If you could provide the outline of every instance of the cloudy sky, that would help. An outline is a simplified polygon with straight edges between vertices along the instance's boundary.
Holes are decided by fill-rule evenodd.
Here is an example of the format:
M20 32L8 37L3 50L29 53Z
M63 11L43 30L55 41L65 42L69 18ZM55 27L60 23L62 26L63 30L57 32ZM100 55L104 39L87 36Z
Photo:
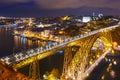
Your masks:
M97 16L98 13L102 13L108 15L120 15L120 0L1 0L0 3L0 16L10 16L27 17L32 17L30 16L34 17L47 16L51 16L68 15L92 15L93 12L95 12Z

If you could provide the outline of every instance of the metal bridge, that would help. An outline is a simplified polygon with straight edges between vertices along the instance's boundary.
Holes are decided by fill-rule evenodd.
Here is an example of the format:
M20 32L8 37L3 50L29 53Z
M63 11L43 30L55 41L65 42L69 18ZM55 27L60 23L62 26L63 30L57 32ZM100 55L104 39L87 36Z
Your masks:
M1 58L0 60L6 63L7 64L12 66L12 67L17 69L34 62L37 60L40 60L54 54L58 51L60 50L64 50L65 53L64 54L63 70L61 78L61 80L83 80L84 77L88 76L91 71L101 60L101 59L105 57L105 55L111 51L112 43L111 31L120 26L119 23L118 24L104 28L103 28L89 32L86 34L82 34L75 36L74 37L65 39L60 42L55 42L52 44L47 45L43 47L39 47L34 49L31 49L27 51L17 53L13 55L6 56ZM94 63L93 65L88 64L88 57L91 57L89 53L93 46L93 45L97 39L101 39L103 41L105 49L99 54L102 55L101 57L99 56L95 58ZM75 47L78 46L78 48ZM97 56L96 54L95 56Z

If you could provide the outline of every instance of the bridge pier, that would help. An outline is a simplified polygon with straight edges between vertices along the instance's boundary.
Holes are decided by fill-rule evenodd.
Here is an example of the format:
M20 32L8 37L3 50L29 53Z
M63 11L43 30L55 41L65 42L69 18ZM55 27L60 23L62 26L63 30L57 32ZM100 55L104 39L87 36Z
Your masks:
M39 60L37 60L37 57L34 57L34 62L31 63L29 69L29 77L30 77L36 80L41 80L40 77L40 73Z

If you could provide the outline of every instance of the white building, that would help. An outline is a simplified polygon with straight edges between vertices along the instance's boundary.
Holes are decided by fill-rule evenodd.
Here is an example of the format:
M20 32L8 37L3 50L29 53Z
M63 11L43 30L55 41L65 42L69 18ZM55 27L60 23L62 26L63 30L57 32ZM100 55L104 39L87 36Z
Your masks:
M92 18L88 16L82 18L82 22L85 22L86 23L92 20Z

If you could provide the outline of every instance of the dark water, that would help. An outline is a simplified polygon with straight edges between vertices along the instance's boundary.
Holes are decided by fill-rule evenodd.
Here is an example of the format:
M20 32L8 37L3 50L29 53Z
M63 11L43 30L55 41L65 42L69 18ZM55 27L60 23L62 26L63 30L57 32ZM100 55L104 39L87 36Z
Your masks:
M9 28L0 28L0 57L1 57L12 54L13 49L14 45L14 39L12 35L11 36L12 30Z
M16 36L13 35L13 29L11 28L0 28L0 57L1 57L12 54L18 52L32 48L39 47L37 46L42 46L42 44L45 43L38 40L31 40L24 37Z
M1 57L13 54L17 52L18 52L32 48L35 48L39 46L44 46L42 45L46 43L45 42L37 40L31 40L24 37L16 36L13 35L12 32L13 34L13 29L11 28L0 28L0 57ZM51 56L40 61L39 62L40 66L39 70L40 68L40 74L42 75L47 71L51 72L50 71L54 68L57 68L61 74L62 69L63 55L64 54L55 54ZM29 71L29 65L28 65L24 67L19 70L21 72L25 74L26 75L28 75Z

